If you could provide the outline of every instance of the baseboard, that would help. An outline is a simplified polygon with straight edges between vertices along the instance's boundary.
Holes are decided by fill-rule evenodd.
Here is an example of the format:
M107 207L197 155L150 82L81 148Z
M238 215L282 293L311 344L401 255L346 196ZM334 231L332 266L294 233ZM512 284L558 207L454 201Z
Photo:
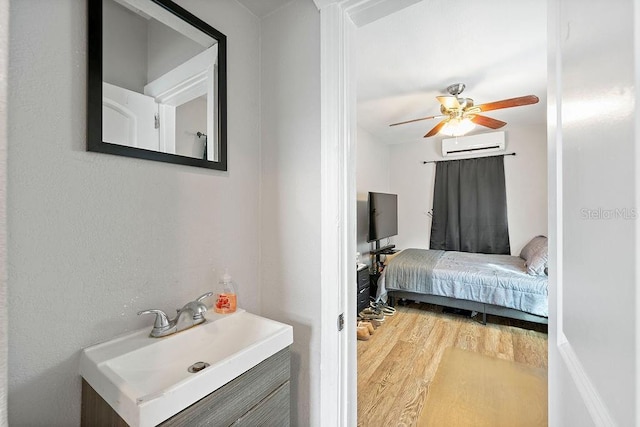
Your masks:
M616 423L611 416L607 407L594 386L583 367L577 355L570 344L565 338L563 343L558 346L559 352L577 388L592 419L597 426L608 427L615 427Z

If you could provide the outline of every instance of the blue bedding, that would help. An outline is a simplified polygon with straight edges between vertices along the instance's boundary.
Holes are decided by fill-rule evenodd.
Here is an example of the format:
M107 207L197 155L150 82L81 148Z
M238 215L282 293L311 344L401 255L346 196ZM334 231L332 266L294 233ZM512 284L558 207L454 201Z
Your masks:
M382 290L402 290L416 293L437 295L507 307L541 316L548 317L547 288L547 277L527 274L523 259L515 256L482 254L437 250L407 249L397 255L390 261L385 270Z

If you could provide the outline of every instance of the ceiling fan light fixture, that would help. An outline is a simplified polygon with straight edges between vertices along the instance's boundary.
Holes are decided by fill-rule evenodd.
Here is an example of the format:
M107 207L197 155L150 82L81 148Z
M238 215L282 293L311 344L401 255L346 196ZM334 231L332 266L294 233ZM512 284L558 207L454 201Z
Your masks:
M474 129L476 125L492 129L499 129L508 123L480 114L485 112L507 108L536 104L540 99L534 95L529 95L476 105L473 99L460 96L466 86L460 82L446 87L449 95L435 96L440 104L441 115L436 115L394 123L389 126L396 126L436 118L444 118L424 135L425 139L439 134L456 137L465 135Z
M462 136L471 131L475 128L475 124L468 118L459 119L457 118L453 118L446 122L439 133L448 136Z

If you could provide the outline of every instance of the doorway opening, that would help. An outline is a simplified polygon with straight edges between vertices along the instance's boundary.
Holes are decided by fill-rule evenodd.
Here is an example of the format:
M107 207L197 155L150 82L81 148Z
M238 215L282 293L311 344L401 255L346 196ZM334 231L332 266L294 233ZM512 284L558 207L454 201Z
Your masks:
M389 125L396 122L441 114L436 96L446 95L446 86L464 79L467 85L465 95L475 99L477 104L533 93L542 100L537 106L495 112L492 117L506 122L506 152L517 152L515 157L505 159L509 225L512 253L516 258L524 246L538 234L548 235L547 224L546 96L547 16L546 5L530 2L519 6L513 13L532 16L523 32L519 20L489 15L492 9L468 3L456 20L455 28L475 28L483 33L482 40L469 40L465 31L451 32L451 23L440 18L447 13L448 4L419 2L366 24L354 19L358 28L354 31L351 68L359 70L354 81L357 102L356 171L357 252L371 274L370 283L378 282L380 266L368 255L374 249L368 241L368 192L378 192L398 194L398 233L380 246L395 245L396 249L429 248L435 164L423 162L444 160L441 149L441 136L422 138L439 120L425 120L409 124L400 130ZM489 315L487 327L480 325L472 319L445 312L443 306L409 301L409 305L397 307L397 316L387 316L370 337L357 343L358 377L358 425L383 425L386 416L415 425L428 396L427 390L437 371L442 356L450 346L543 369L547 367L546 327ZM505 47L498 54L490 48L494 43ZM376 299L377 286L370 286L372 300ZM536 176L537 184L526 183L528 176ZM492 129L483 128L470 134L481 134ZM361 291L359 280L353 293ZM518 40L517 34L524 34L526 39Z

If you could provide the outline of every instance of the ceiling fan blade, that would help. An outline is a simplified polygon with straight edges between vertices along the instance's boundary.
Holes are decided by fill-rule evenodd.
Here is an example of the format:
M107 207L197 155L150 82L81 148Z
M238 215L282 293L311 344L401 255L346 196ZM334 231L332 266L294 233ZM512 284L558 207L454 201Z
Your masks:
M473 123L493 129L497 129L502 127L506 125L506 122L495 119L485 116L480 115L476 115L470 119Z
M455 96L437 96L436 99L447 109L457 109L461 108L461 106L458 100Z
M525 96L502 100L475 106L474 109L478 109L483 112L488 111L500 109L526 105L535 104L539 102L539 98L534 95L529 95Z
M448 120L446 119L440 122L426 134L425 133L424 138L430 137L435 135L441 130L444 125Z
M394 126L401 125L414 122L430 119L446 117L443 115L437 115L435 116L431 116L415 119L410 120L396 123L391 124L388 126Z

